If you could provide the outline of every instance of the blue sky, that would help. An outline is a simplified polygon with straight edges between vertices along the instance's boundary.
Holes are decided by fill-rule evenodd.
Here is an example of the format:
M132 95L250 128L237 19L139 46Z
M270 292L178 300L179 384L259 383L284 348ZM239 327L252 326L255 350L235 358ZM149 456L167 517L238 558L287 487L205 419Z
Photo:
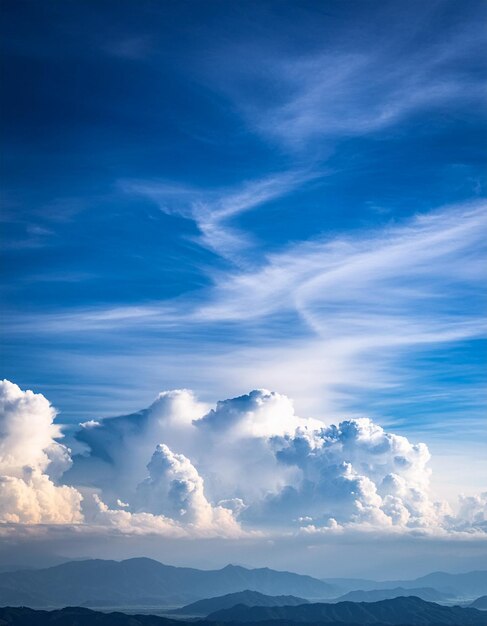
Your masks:
M2 2L3 141L2 228L3 374L20 386L45 395L58 409L65 424L147 408L160 390L189 387L208 404L265 387L293 398L297 414L331 423L348 416L365 416L416 441L425 441L433 453L434 480L440 492L475 492L485 488L485 189L485 23L487 7L481 0L450 1L196 2Z

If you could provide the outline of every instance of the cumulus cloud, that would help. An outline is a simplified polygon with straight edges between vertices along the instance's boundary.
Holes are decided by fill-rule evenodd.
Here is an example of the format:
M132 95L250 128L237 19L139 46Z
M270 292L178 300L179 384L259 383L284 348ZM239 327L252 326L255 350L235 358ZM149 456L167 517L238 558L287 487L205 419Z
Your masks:
M149 471L149 477L139 484L137 491L139 507L159 515L166 514L173 519L186 523L198 530L206 531L215 529L225 534L234 535L240 534L240 529L233 516L232 508L226 508L221 505L213 507L204 495L204 481L188 458L181 454L174 454L167 445L158 444L147 467Z
M77 441L85 446L85 451L75 456L73 467L65 474L68 483L102 490L105 501L112 506L118 498L133 503L140 482L147 476L146 467L158 443L164 444L177 454L184 454L204 477L207 496L211 502L239 498L245 503L248 499L259 498L286 485L295 471L292 467L282 467L268 443L269 438L276 435L282 436L293 433L298 427L304 428L319 425L317 421L302 419L296 416L291 402L286 396L265 390L256 390L244 396L219 402L213 410L201 403L187 389L161 393L149 408L130 415L102 420L97 424L83 424L75 436Z
M18 386L4 379L0 385L0 522L29 523L73 523L81 521L81 496L77 490L71 487L55 484L54 480L58 479L70 465L70 450L55 439L62 437L59 427L53 423L57 412L43 395L21 390Z
M60 427L54 423L56 411L43 395L23 390L9 381L2 381L0 389L0 522L18 524L68 524L79 523L108 528L124 534L160 534L171 537L200 535L239 536L242 532L234 517L232 507L221 505L212 506L205 496L203 480L189 460L183 455L173 453L166 444L157 445L156 451L143 462L144 454L154 448L153 440L161 436L177 441L183 431L205 412L206 408L195 400L190 392L177 390L160 394L150 408L134 415L101 422L93 420L81 424L76 438L89 449L89 456L78 456L72 476L66 472L72 464L71 450L56 440L63 436ZM139 510L132 510L129 503L112 496L125 481L134 486L130 494L138 502ZM76 485L58 484L75 479ZM133 450L128 455L124 442ZM114 503L106 504L104 495ZM148 469L149 477L141 479Z
M16 385L4 379L0 384L0 467L1 471L11 475L21 475L25 466L29 466L52 475L61 473L70 465L69 451L65 446L56 441L62 434L59 426L54 424L56 411L42 394L36 394L29 390L24 392Z
M377 526L402 526L406 528L416 528L435 526L440 522L441 506L431 500L429 493L430 470L427 465L430 457L426 444L412 444L407 438L386 432L378 425L366 418L343 421L339 424L310 431L297 430L294 435L273 439L276 456L284 464L299 468L301 473L298 484L289 486L277 494L273 495L260 507L261 513L281 517L283 510L289 513L297 510L301 518L306 518L310 526L329 524L329 519L341 524L363 524Z
M406 437L387 432L368 418L345 420L337 425L325 426L321 421L297 417L292 403L287 396L261 389L239 397L218 402L209 412L187 390L161 394L149 409L136 414L102 421L87 432L85 426L76 436L90 447L85 456L75 458L73 476L79 462L85 471L87 466L99 467L101 461L115 474L125 475L127 466L133 468L141 450L150 475L140 468L130 480L138 482L125 497L133 514L144 512L168 517L196 528L225 527L225 518L229 521L229 532L233 532L236 517L245 528L265 528L269 531L327 532L345 528L392 529L398 532L460 529L446 504L435 500L430 491L430 454L425 443L411 443ZM108 499L114 486L106 475L97 471L93 484ZM465 529L470 525L464 504L459 514ZM156 434L160 441L147 464L149 446L154 447Z
M83 510L85 516L85 520L90 526L99 527L103 533L107 528L112 531L125 535L161 535L174 538L187 536L185 530L173 520L162 515L155 515L151 513L143 512L135 513L125 510L125 503L122 503L122 508L111 508L105 504L97 494L91 494L91 497L85 499Z
M459 498L459 509L457 515L453 516L449 518L449 525L452 529L471 532L483 532L487 533L487 492L482 493L474 496L467 496L461 495Z
M430 492L430 456L427 446L388 432L368 418L347 419L335 425L298 417L288 397L265 390L254 390L249 394L217 403L214 410L199 402L187 389L161 393L149 408L127 416L88 421L81 424L74 437L84 449L71 460L70 449L57 441L62 434L54 422L56 412L42 395L23 391L5 380L1 387L0 456L1 477L0 520L8 524L79 523L85 527L123 534L156 534L168 537L218 537L235 538L256 533L309 535L366 530L438 534L453 533L486 534L487 495L462 497L456 514L444 503L436 501Z
M321 425L320 421L301 418L296 415L291 400L284 395L264 389L259 389L239 397L218 402L215 408L210 411L201 419L194 422L197 446L193 453L198 466L204 467L204 474L208 491L215 500L240 498L246 506L251 502L259 501L269 493L274 493L296 480L297 469L280 463L270 442L273 437L290 435L300 428L304 431L311 430Z
M300 426L305 427L309 424L319 425L318 421L305 420L296 416L292 402L286 396L263 389L252 391L246 395L231 399L217 402L216 408L212 410L195 424L200 428L206 428L218 432L225 432L227 438L263 438L293 433Z
M161 442L179 451L183 443L187 443L193 420L200 418L208 411L208 407L197 401L192 392L185 390L174 390L161 393L148 408L133 414L102 420L90 420L82 424L75 436L78 443L83 445L84 451L74 457L74 464L65 477L67 482L88 487L101 488L108 503L115 504L118 498L128 503L133 498L139 483L147 474L146 467L157 444Z
M36 469L26 468L22 477L0 475L0 522L34 524L68 524L81 522L82 518L80 510L81 494L72 487L55 485L46 474L42 474Z

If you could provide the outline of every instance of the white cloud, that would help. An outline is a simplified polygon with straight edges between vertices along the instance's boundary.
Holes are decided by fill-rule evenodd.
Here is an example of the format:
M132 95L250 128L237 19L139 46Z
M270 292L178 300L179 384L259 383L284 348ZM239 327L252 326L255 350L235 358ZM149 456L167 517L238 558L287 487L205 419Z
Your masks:
M470 25L468 32L458 27L447 42L434 42L411 51L405 58L400 36L393 41L383 37L356 48L344 48L341 41L339 46L329 46L324 40L318 51L296 55L288 50L271 51L267 48L246 49L244 55L225 50L232 59L232 64L227 73L221 70L210 79L230 98L241 112L251 130L288 151L309 149L312 141L322 150L330 148L338 139L372 133L394 126L420 111L434 110L438 107L454 106L456 102L481 102L484 98L482 81L473 76L467 77L461 69L466 58L473 54L480 54L484 34ZM261 97L270 81L272 85L272 97ZM242 63L235 62L240 56ZM254 56L255 62L248 62ZM407 37L411 37L409 27Z
M284 464L298 467L301 471L300 481L268 499L260 515L271 514L274 518L294 512L308 519L308 524L314 526L328 525L328 519L344 525L397 526L407 528L438 527L442 522L440 505L432 501L429 491L430 471L428 467L430 457L426 444L411 444L407 438L386 432L366 417L342 422L336 426L325 427L310 433L297 431L292 437L276 438L274 442L277 458Z
M164 404L163 412L151 409L129 416L102 420L98 428L79 431L78 437L89 446L89 454L76 458L70 478L91 475L91 485L100 490L104 500L113 501L122 493L133 514L144 512L174 520L198 530L220 527L222 533L238 532L235 517L248 529L266 528L268 532L341 528L394 528L398 532L426 531L443 532L452 527L448 505L435 501L430 492L430 454L425 443L413 444L406 437L387 432L367 417L347 420L326 427L321 421L297 417L290 399L274 392L256 390L247 395L219 402L215 408L201 415L202 408L188 392L165 392L154 404ZM160 441L147 466L149 477L139 463L156 440ZM185 408L176 410L175 399Z
M55 484L52 479L58 479L70 465L70 450L55 440L61 436L60 428L54 424L56 412L44 396L30 391L23 392L18 386L4 379L0 385L0 522L31 523L74 523L82 520L80 509L81 496L75 488Z
M216 321L241 321L244 317L258 319L273 315L278 311L296 311L315 334L326 338L344 334L355 341L370 342L365 331L383 329L384 341L389 343L399 325L421 342L429 329L432 308L442 317L429 333L445 331L445 327L458 327L468 333L464 319L457 319L455 310L449 315L445 301L453 300L459 290L467 295L484 277L485 244L481 234L486 222L485 202L447 208L439 212L415 217L403 225L390 226L379 231L362 232L360 236L315 240L291 246L281 252L269 255L259 270L234 272L218 282L211 302L203 306L195 313L199 318ZM447 280L449 289L446 293L440 288ZM457 303L459 311L463 303Z
M304 427L314 421L301 419L295 415L292 403L283 395L265 390L256 390L247 395L217 403L215 409L209 411L209 406L198 402L192 393L184 389L161 393L153 404L147 409L131 415L101 420L100 425L87 428L84 424L76 435L77 441L86 447L86 452L74 457L74 466L65 477L70 483L102 489L105 502L114 503L118 497L127 502L133 501L139 484L147 475L146 466L157 444L164 444L171 450L188 458L197 469L205 468L205 488L213 502L236 498L244 499L251 494L262 494L286 483L286 476L295 470L281 467L266 442L269 436L290 434L299 426ZM235 459L248 458L245 471Z
M479 471L473 477L467 472L458 452L468 459L481 428L482 392L465 374L464 364L436 357L446 349L457 360L456 346L486 336L482 299L486 262L486 204L481 201L456 205L378 229L299 243L256 260L252 268L213 273L211 286L186 297L145 306L70 312L14 320L13 330L68 334L89 339L104 352L89 348L74 361L66 353L54 358L51 367L70 371L75 379L90 385L95 379L111 389L109 408L98 384L91 386L94 399L84 399L84 407L73 406L70 395L74 388L66 389L64 400L74 413L100 406L100 413L111 414L124 402L135 408L158 388L162 379L168 388L185 383L207 399L232 396L265 385L293 398L300 413L323 418L327 422L340 420L345 415L360 415L363 407L391 425L397 404L401 428L428 433L430 445L435 446L435 468L445 454L451 479L460 483L459 490L483 490ZM224 462L231 446L221 449L222 468L205 478L206 491L212 502L235 497L232 484L239 484L231 463ZM167 443L173 451L187 455L199 470L198 451L162 434L129 456L140 477L157 442ZM116 484L124 482L132 493L136 486L131 469L116 476L107 460L99 459L100 468ZM131 348L125 355L118 350L120 328ZM129 498L122 485L107 502L112 506L116 498ZM458 414L470 423L457 436ZM206 414L207 407L191 411L191 420ZM263 489L273 488L282 475L276 474ZM212 486L228 481L224 495ZM449 484L444 485L442 496L450 498ZM254 450L249 443L249 458L254 459ZM269 458L267 477L275 461ZM452 453L448 441L455 443L456 453ZM243 500L248 487L237 494ZM481 450L476 462L483 462ZM255 491L260 481L253 481Z
M144 512L132 513L128 511L123 507L120 509L109 508L96 493L91 496L91 502L87 497L84 509L85 519L90 526L93 526L103 533L108 529L124 535L160 535L174 538L187 536L185 530L173 520L164 516Z
M487 533L487 492L482 493L474 496L467 496L461 495L459 498L459 509L456 516L451 517L449 523L451 528L459 531L478 532Z
M486 227L485 202L448 207L437 213L416 217L402 225L396 225L351 237L317 240L290 246L286 250L269 255L260 268L218 276L211 297L194 309L193 318L201 324L227 324L250 336L244 346L232 347L231 353L215 360L211 374L234 388L237 384L251 386L265 379L267 386L281 389L314 414L337 416L347 398L375 390L375 394L401 384L402 397L415 397L419 389L409 383L417 371L408 369L408 359L427 350L440 349L448 344L485 336L486 326L481 301L486 263L486 249L483 234ZM427 395L430 390L424 384L420 392ZM291 324L294 333L287 332Z
M301 533L307 535L364 530L410 533L486 535L486 496L464 497L456 514L443 503L435 501L430 492L429 451L424 443L414 444L405 437L388 432L368 418L350 419L328 427L318 420L298 418L288 397L262 389L219 403L211 411L185 389L161 393L149 408L130 415L82 423L76 437L86 450L73 458L73 467L63 474L62 470L71 462L69 449L55 440L62 434L53 423L56 412L42 395L23 391L6 380L2 383L1 468L0 520L5 524L74 524L98 532L188 538L234 538L251 536ZM57 483L48 473L51 468L56 468ZM22 464L22 448L30 464Z
M193 422L197 433L195 441L196 445L192 453L199 466L206 469L205 479L208 491L216 501L221 500L241 499L245 505L285 486L296 472L295 468L284 467L279 463L269 442L273 436L291 434L299 427L306 429L320 424L315 420L302 419L296 415L291 401L284 395L263 389L259 389L238 397L220 402L200 420Z
M0 522L28 524L66 524L79 523L83 520L80 508L82 496L75 488L62 485L55 485L48 476L35 469L26 468L22 477L6 475L0 475Z
M207 429L218 432L225 431L225 440L252 438L264 438L293 433L299 425L305 428L313 424L317 426L320 422L309 420L305 420L296 416L292 402L284 395L264 389L258 389L240 397L217 402L216 409L212 409L201 419L194 424L200 429Z
M149 471L149 477L139 484L137 490L137 504L142 510L152 512L158 515L166 514L171 518L179 521L198 531L206 533L218 532L220 536L237 536L241 534L241 529L234 519L232 509L219 505L213 507L204 495L204 481L188 458L181 454L175 454L164 444L159 444L156 449L147 467Z
M29 390L24 392L16 385L4 379L0 384L0 471L13 475L22 474L24 465L49 473L54 470L56 474L70 466L69 450L55 439L62 437L60 427L53 422L57 412L42 394L36 394Z
M208 406L199 402L189 390L174 390L159 394L150 407L131 415L102 420L98 420L98 424L83 425L76 435L77 441L85 446L86 452L74 457L74 465L65 477L70 483L91 487L103 488L106 501L112 505L119 498L128 503L134 496L138 484L147 474L146 467L157 444L162 442L179 452L184 444L189 446L192 421L202 417L208 410Z
M310 171L300 170L291 170L264 177L260 179L247 181L236 187L211 190L200 190L192 187L175 185L158 181L123 181L119 184L125 192L143 195L156 203L164 213L180 215L195 222L200 232L199 243L226 258L238 263L241 259L241 251L250 245L251 239L245 234L230 225L229 221L237 216L290 193L307 182L317 178L317 174Z
M190 392L177 390L160 394L148 410L133 416L100 422L92 420L80 425L79 438L93 453L88 462L78 457L82 470L73 474L81 479L76 486L54 483L53 478L69 480L70 473L62 476L72 463L69 448L54 440L62 436L59 426L53 424L56 412L44 396L27 391L8 381L1 381L0 389L0 522L11 524L81 524L105 527L122 533L137 534L154 533L166 536L240 536L242 532L230 509L220 505L213 507L205 498L202 479L187 457L173 454L167 446L158 446L148 466L150 476L139 485L138 495L147 510L133 512L126 510L130 505L114 495L126 480L131 484L133 495L140 480L137 470L147 446L153 448L153 438L169 432L178 439L181 430L192 426L192 420L202 415L205 406L197 403ZM97 474L106 494L115 504L110 508L92 488ZM134 446L129 455L124 445L130 446L132 435L143 432L139 447ZM170 515L161 514L167 508Z

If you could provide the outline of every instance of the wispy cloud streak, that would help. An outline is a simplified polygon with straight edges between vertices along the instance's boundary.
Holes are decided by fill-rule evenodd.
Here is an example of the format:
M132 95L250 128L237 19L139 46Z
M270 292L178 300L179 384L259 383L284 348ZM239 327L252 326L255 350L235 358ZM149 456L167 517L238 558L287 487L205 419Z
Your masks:
M309 181L317 178L317 174L310 171L294 170L270 175L260 179L247 181L233 188L215 189L203 189L155 181L121 181L120 186L125 192L144 196L155 202L163 212L182 216L195 222L201 234L197 242L225 258L234 261L239 261L242 250L251 243L250 237L228 223L233 218L289 194Z
M349 41L345 47L323 44L318 51L296 54L280 51L279 56L257 48L252 52L258 62L248 64L248 49L244 64L231 69L231 78L224 74L212 78L226 95L236 103L254 132L290 151L309 149L311 142L321 142L321 148L343 138L369 134L393 127L413 115L472 102L483 103L485 96L485 86L482 78L473 74L467 76L463 69L466 60L480 54L484 44L484 33L470 24L466 32L460 24L447 40L433 41L414 49L410 41L415 35L413 25L410 32L394 39L384 36L378 41ZM273 86L274 97L263 99L258 96L270 82Z
M415 354L487 335L482 302L486 252L483 234L487 215L483 202L445 208L432 214L419 216L406 223L352 236L315 240L288 247L285 251L263 257L258 268L212 273L213 286L190 296L141 305L69 311L8 320L12 334L46 333L52 336L69 335L104 344L106 355L95 359L102 371L133 372L134 362L141 376L174 377L174 383L188 374L187 361L190 357L193 366L189 385L201 390L223 385L231 393L265 383L294 397L300 406L314 414L338 416L351 399L403 384L414 394L425 394L426 388L414 390L407 364ZM117 349L111 365L110 349L121 330L133 349L127 365ZM85 356L77 365L92 368Z

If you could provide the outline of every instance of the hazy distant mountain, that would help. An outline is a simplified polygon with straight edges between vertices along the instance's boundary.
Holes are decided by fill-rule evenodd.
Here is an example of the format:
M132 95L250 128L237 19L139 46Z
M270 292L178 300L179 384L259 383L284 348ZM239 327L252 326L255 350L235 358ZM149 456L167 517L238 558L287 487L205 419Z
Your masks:
M487 595L485 595L478 598L473 602L468 606L483 610L487 610Z
M443 572L435 572L416 579L411 583L415 583L419 587L432 587L442 592L447 593L454 592L458 595L463 595L472 597L487 594L487 571L473 571L460 574L451 574ZM406 587L407 585L401 585Z
M211 613L220 610L230 608L236 605L240 604L248 606L294 606L307 603L310 601L295 596L289 595L272 596L263 594L256 591L247 590L243 591L198 601L171 612L174 614L192 616L206 616Z
M322 579L322 580L333 587L339 589L342 594L356 590L369 590L389 588L393 586L387 581L379 581L371 579L335 577L330 577ZM402 586L402 580L400 585L394 585L397 586Z
M415 579L407 580L398 580L380 581L364 579L330 578L323 579L325 582L342 590L342 593L358 590L366 591L384 589L392 589L397 587L401 587L407 589L432 588L444 594L461 598L473 598L487 594L487 571L473 571L460 574L452 574L441 572L435 572Z
M361 603L343 602L335 604L316 603L290 607L249 607L242 605L209 614L206 620L217 622L236 622L255 623L282 620L295 624L306 623L314 623L329 624L335 622L346 624L376 625L378 623L394 625L423 626L437 626L442 625L457 626L487 626L487 616L484 612L471 608L449 607L427 602L415 597L402 597L373 603Z
M81 558L70 559L65 556L53 553L52 549L48 549L40 545L35 548L32 544L28 550L20 551L17 545L11 546L0 545L0 573L3 572L52 567L66 562L69 560L86 560Z
M36 594L34 590L31 592L20 589L4 588L0 588L0 605L4 604L4 605L8 604L12 606L43 606L43 601L41 597Z
M266 569L249 569L230 565L220 570L201 570L169 566L147 558L137 558L119 562L102 560L75 561L42 570L27 570L0 574L0 605L60 606L80 605L87 606L170 605L187 603L195 600L248 590L253 590L270 595L296 595L308 598L322 599L336 594L329 585L312 577Z
M359 602L373 602L405 596L414 596L430 602L443 602L450 597L432 588L413 588L409 589L402 587L396 587L391 589L387 589L361 590L351 591L336 599L336 602L344 601Z

